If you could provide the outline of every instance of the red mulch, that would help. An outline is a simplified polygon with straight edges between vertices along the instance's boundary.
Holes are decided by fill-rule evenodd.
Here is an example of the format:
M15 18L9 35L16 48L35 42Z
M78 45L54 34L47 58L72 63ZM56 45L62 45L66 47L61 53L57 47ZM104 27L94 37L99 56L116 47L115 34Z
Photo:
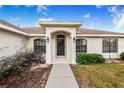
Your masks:
M47 65L44 67L45 66L31 70L32 67L34 66L34 67L38 65L42 65L41 66L43 65L38 63L36 64L30 64L24 67L23 66L23 71L19 72L12 73L12 74L4 79L5 80L0 81L0 87L3 88L44 88L50 72L52 65Z

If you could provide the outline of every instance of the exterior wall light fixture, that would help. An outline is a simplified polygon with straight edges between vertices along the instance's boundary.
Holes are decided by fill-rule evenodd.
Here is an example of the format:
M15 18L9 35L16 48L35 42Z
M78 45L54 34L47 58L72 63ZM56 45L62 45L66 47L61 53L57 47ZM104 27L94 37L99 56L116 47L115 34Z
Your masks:
M76 40L76 38L74 36L73 39L74 43Z
M49 37L47 37L47 42L49 42Z

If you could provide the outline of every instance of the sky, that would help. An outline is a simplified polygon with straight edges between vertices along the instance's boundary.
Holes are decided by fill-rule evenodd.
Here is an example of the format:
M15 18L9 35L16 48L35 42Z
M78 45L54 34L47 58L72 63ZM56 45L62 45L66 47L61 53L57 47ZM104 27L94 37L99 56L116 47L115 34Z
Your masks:
M124 5L118 6L120 5L111 5L113 6L107 5L70 5L41 5L37 6L31 5L7 5L2 5L4 6L0 6L0 19L2 19L11 23L15 25L23 28L24 27L34 27L38 26L38 21L79 21L83 23L84 24L80 27L82 28L93 29L99 29L103 30L120 32L124 32Z

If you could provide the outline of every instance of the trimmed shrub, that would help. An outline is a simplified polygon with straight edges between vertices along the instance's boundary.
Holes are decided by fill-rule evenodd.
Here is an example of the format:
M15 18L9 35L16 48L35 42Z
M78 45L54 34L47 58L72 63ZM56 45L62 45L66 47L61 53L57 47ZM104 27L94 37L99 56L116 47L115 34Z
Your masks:
M120 57L123 61L124 59L124 52L121 52L120 55Z
M90 64L101 63L105 63L105 60L101 54L97 54L93 53L94 54L86 53L77 53L76 58L77 63L82 64Z

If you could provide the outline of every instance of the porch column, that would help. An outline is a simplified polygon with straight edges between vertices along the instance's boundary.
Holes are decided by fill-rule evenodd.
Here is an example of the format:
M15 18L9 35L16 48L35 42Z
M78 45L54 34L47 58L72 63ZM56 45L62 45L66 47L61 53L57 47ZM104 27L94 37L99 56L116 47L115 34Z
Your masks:
M72 64L76 64L76 45L75 36L72 35L71 37L72 45L71 43L72 47L72 61L71 59Z
M46 64L51 64L51 35L50 34L46 36Z

